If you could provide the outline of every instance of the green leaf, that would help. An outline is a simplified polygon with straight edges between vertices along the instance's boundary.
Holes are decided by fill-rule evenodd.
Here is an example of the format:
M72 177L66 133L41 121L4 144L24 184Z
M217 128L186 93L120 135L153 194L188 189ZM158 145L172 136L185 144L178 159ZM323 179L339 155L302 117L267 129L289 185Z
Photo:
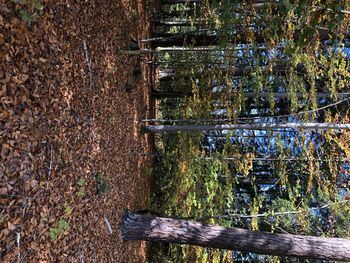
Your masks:
M80 197L84 197L86 193L85 194L84 190L81 190L76 193L77 197L82 198Z
M106 181L98 174L95 175L96 185L96 193L99 195L105 193L108 189L108 185Z
M65 231L69 229L69 225L68 222L62 219L58 222L58 228L63 231Z
M34 21L35 21L35 15L31 15L28 11L27 9L23 9L19 11L20 15L22 20L30 23Z
M49 233L50 237L52 241L56 240L60 232L59 233L59 229L55 228L50 228Z
M42 7L41 3L42 2L38 1L33 0L32 3L34 7L37 11L40 11Z
M85 181L82 177L81 179L79 179L77 183L79 185L77 186L83 187L85 185Z
M66 216L67 215L71 215L73 210L70 206L67 206L64 211L65 211Z

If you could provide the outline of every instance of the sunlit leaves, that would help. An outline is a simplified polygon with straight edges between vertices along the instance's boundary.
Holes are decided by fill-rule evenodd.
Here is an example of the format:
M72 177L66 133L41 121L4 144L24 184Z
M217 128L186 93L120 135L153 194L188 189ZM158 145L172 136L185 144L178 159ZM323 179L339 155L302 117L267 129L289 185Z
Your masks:
M343 104L325 111L322 107L340 100L339 92L348 92L350 77L349 65L342 33L348 26L342 12L347 7L344 1L301 1L210 1L206 2L206 9L214 24L210 34L217 36L209 52L175 53L183 59L195 61L195 66L185 64L176 86L180 90L190 88L193 95L183 101L180 116L191 119L207 118L228 119L233 123L276 122L313 122L348 123ZM346 219L340 207L316 209L340 198L340 191L348 191L348 184L343 182L345 172L339 158L350 157L349 142L350 134L346 131L314 131L294 130L286 135L274 135L288 131L269 131L263 137L262 132L234 134L226 131L219 135L226 141L225 145L216 144L206 151L188 137L182 134L178 139L180 152L190 150L192 158L182 158L175 169L173 186L177 186L174 208L177 214L199 216L225 214L230 212L253 216L252 218L235 218L231 220L207 219L208 222L247 227L257 230L263 227L269 231L321 235L345 235ZM200 251L197 259L209 260L215 258L214 254ZM254 216L266 212L269 217L262 219ZM183 80L190 74L190 82L185 87ZM334 220L341 222L341 230L334 226ZM286 212L286 216L276 217L277 212ZM171 54L169 62L176 57ZM257 162L258 158L267 160Z

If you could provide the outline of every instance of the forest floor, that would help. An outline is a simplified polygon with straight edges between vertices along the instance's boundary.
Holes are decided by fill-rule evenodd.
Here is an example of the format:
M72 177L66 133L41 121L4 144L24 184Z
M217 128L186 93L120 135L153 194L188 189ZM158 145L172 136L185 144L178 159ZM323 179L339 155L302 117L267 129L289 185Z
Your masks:
M1 202L0 221L0 262L145 262L147 250L145 242L122 242L119 235L120 216L123 208L138 210L148 206L150 192L147 171L152 161L141 155L152 148L151 138L139 132L140 120L149 116L149 69L140 63L137 58L119 54L118 49L128 46L130 38L141 39L147 37L150 29L148 13L153 10L149 0L84 1L64 0L25 1L20 0L6 1L1 0L0 5L0 198Z

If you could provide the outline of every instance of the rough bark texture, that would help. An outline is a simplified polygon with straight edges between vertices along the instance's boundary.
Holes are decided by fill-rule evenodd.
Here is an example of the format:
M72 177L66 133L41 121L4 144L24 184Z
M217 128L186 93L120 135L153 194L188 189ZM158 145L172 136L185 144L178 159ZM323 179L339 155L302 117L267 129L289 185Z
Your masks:
M320 259L333 260L350 261L350 240L335 238L324 238L308 236L281 234L275 234L264 232L259 232L236 228L227 228L195 222L170 218L166 218L130 213L124 210L121 226L121 235L124 240L137 240L160 241L176 243L196 245L206 247L236 250L246 252L252 252L269 255L286 256L293 256Z
M239 130L243 129L252 130L278 129L324 129L322 130L331 129L350 129L350 124L326 123L260 123L258 124L231 124L209 125L148 125L144 127L146 131L155 133L166 132L189 131L197 131L220 130Z

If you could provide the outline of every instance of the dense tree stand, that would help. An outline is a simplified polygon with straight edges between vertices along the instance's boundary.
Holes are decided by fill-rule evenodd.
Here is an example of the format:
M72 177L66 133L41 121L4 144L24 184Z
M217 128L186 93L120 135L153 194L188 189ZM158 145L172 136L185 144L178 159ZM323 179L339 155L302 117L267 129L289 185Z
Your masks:
M292 256L318 259L350 261L350 240L337 238L324 238L309 236L282 234L275 234L264 232L253 231L237 228L228 228L185 220L152 216L152 215L132 213L125 210L122 215L121 228L121 233L123 240L139 240L158 241L196 245L200 246L242 251L243 252L253 252L261 254L283 256Z

